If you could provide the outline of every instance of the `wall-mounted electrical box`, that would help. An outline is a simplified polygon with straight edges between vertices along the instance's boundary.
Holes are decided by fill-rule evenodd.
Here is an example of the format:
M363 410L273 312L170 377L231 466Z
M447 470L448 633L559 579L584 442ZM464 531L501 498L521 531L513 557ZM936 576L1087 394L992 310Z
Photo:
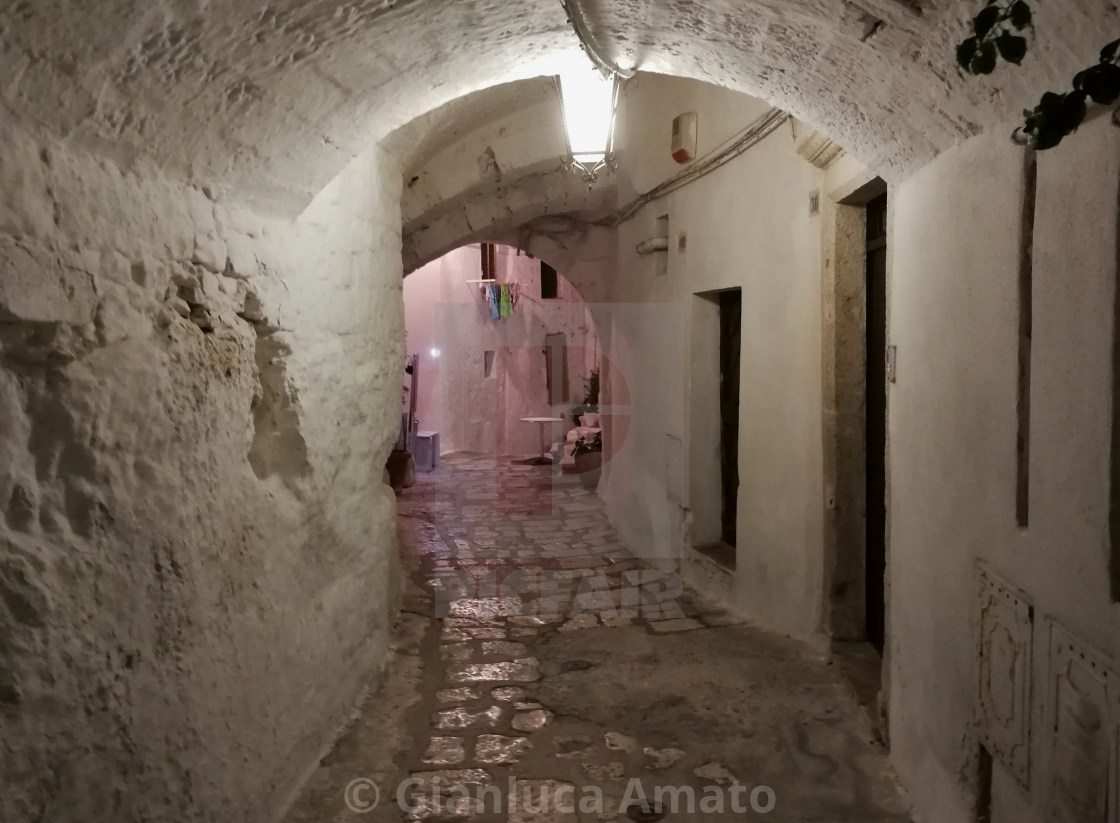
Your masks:
M671 152L673 159L681 165L690 162L696 157L698 116L694 111L680 115L674 119L673 126Z

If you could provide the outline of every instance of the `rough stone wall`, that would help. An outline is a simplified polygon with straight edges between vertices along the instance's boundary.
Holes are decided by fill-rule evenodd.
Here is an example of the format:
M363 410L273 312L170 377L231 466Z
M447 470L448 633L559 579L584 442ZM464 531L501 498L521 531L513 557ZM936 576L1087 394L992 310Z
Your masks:
M0 818L6 821L273 820L351 711L383 659L397 588L392 493L379 482L395 422L401 329L398 168L379 148L362 155L293 223L265 220L197 189L184 187L142 163L123 173L110 162L5 129L0 167L0 445Z
M526 249L539 237L551 237L576 247L586 245L593 229L586 223L610 213L616 200L614 176L604 175L591 187L580 178L563 170L564 125L554 78L541 78L497 86L453 102L398 130L385 142L404 159L402 206L404 269L409 272L456 249L467 242L511 238L514 245Z
M433 211L464 199L463 195L481 184L497 191L533 171L556 171L566 150L564 125L559 98L551 77L500 86L494 91L504 91L509 97L502 112L493 114L468 132L462 122L448 123L441 135L447 142L432 156L410 145L418 132L425 133L425 117L396 132L387 143L395 148L397 143L418 157L404 169L406 186L402 198L402 220L406 227L428 217ZM465 108L464 117L475 107L485 108L489 90L448 105L430 116L443 118L444 109L455 112ZM453 141L444 135L451 129L457 134ZM516 200L507 203L512 210L517 208Z

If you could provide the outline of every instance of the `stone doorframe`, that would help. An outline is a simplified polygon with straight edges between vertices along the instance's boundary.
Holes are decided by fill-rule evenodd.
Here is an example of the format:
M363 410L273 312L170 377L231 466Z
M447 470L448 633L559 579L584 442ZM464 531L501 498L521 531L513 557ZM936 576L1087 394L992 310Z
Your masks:
M866 401L865 380L866 334L866 205L887 190L885 181L840 151L823 152L816 146L806 159L823 169L820 202L822 237L822 432L824 455L823 611L823 630L834 640L866 640L865 530L866 490ZM890 472L888 424L886 465L886 569L885 573L886 635L878 709L884 739L887 733L886 713L890 665ZM887 274L887 321L889 341L892 260L888 251ZM893 232L893 206L888 200L888 250ZM889 422L889 391L886 410Z

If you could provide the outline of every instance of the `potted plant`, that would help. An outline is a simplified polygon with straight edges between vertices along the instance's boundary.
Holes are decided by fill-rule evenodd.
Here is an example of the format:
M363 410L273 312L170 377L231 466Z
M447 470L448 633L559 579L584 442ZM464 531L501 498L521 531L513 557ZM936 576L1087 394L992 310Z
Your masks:
M602 432L589 436L582 436L576 442L573 450L574 466L574 473L578 474L581 484L588 488L596 488L600 479L602 459Z
M585 414L599 412L600 375L599 370L595 369L591 371L584 381L584 397L582 403L572 408L570 412L573 424L578 426L580 417Z

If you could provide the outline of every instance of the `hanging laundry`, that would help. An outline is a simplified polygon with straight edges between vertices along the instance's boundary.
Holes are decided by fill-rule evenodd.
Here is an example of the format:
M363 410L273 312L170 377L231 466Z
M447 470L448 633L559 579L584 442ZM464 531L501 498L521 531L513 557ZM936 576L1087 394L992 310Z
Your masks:
M509 284L511 307L515 309L520 297L520 284L516 283Z
M500 288L500 315L503 317L511 317L513 314L510 286L507 284L502 284Z
M488 286L488 299L490 304L492 319L498 319L500 316L500 292L498 286L492 284Z

